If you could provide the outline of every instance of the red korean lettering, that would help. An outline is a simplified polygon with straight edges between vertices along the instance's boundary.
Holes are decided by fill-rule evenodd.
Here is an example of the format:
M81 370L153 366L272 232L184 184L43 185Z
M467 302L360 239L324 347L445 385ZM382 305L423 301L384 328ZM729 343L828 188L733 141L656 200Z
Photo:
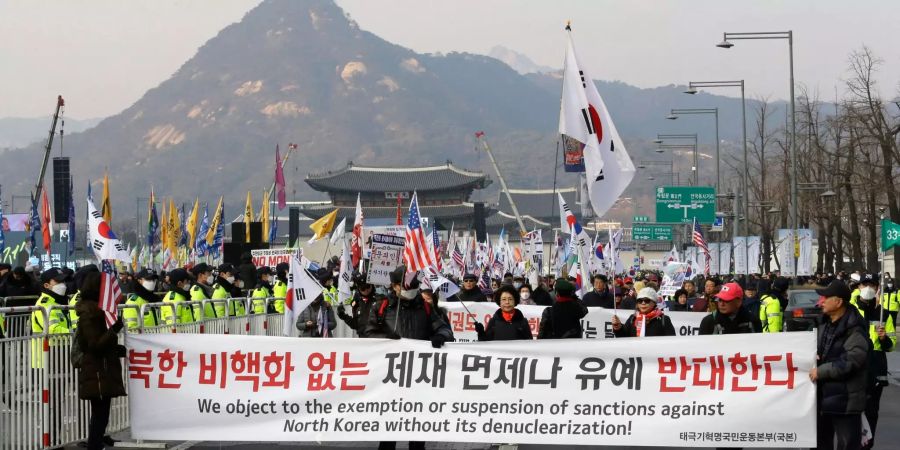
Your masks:
M327 367L328 373L310 373L308 377L308 384L307 389L310 391L334 390L333 377L333 373L336 367L336 352L330 352L327 357L323 353L314 352L308 357L307 366L311 372L319 372Z
M693 375L692 386L707 386L712 390L724 390L724 357L721 355L715 355L713 356L696 358L692 358L692 365ZM704 372L707 372L706 368L708 368L709 377L705 379L701 378Z
M685 386L674 386L669 384L669 378L665 375L672 375L679 374L679 381L685 381L687 377L687 373L691 367L687 362L686 357L680 357L664 358L662 357L658 358L658 373L660 376L660 392L685 392Z
M209 354L201 353L199 367L200 371L199 376L198 383L206 385L214 385L218 383L220 389L226 388L227 371L227 360L228 360L226 351L218 354L214 353Z
M168 349L162 352L157 354L159 361L158 367L161 372L158 377L158 388L163 389L174 389L182 387L180 383L170 383L166 381L166 376L168 372L175 370L175 378L181 378L183 374L183 369L188 365L184 359L182 351L174 352Z
M263 387L279 387L286 389L290 388L290 384L291 374L295 369L291 362L291 353L287 353L280 355L273 351L269 355L262 357L265 379L262 384Z
M144 388L150 388L150 375L153 371L152 360L152 351L149 350L141 352L131 349L129 352L129 363L128 365L129 379L144 380Z
M764 356L763 361L765 369L765 385L770 386L785 386L789 389L793 389L794 385L794 376L798 369L793 363L793 356L791 352L784 355L778 355ZM777 380L773 379L773 374L777 369L773 367L775 363L780 363L783 359L786 373L787 371L786 379L782 380Z
M750 392L758 390L756 386L747 386L741 384L741 380L749 371L751 374L750 378L754 381L758 379L759 371L762 367L757 361L756 355L744 356L737 352L734 356L728 358L728 361L732 375L731 382L731 390L735 392Z
M245 353L238 351L230 355L230 366L231 372L235 374L235 381L251 382L253 386L253 392L258 392L260 383L260 356L259 352L251 352Z
M351 385L349 382L349 377L363 376L368 374L367 363L363 362L355 363L350 361L350 354L346 352L343 355L342 365L340 374L341 380L341 386L340 390L344 391L357 390L365 390L365 385Z

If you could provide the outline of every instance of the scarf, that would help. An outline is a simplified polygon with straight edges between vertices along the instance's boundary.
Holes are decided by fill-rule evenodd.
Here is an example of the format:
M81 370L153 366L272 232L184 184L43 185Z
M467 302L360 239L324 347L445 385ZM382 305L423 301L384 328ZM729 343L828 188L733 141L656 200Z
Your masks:
M507 313L507 312L501 310L501 313L503 318L507 323L511 323L513 319L515 314L515 310L512 311Z
M663 315L663 311L659 309L655 309L650 312L646 314L642 314L640 311L635 312L635 317L634 324L636 331L636 337L644 337L646 330L646 325L649 321L654 319Z

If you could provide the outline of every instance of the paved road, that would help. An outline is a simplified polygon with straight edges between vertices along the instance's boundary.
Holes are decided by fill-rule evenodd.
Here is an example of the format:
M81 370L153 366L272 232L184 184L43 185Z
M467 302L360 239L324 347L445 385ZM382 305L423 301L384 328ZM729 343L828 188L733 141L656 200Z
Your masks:
M885 389L881 405L880 423L882 426L877 430L876 439L876 449L900 449L900 428L894 425L900 422L900 351L888 354L888 366L894 370L890 375L892 385ZM320 450L360 448L376 448L378 443L355 442L349 443L253 443L211 442L201 442L199 443L170 443L171 446L183 449L213 450L217 449L228 450L258 450L275 449ZM491 448L491 446L479 444L441 443L429 443L427 448L437 450L478 450ZM625 449L681 449L677 447L645 447L579 446L578 449L604 449L608 450ZM572 448L571 446L533 445L521 445L518 449L527 450L543 450ZM117 439L127 439L127 435L118 435ZM405 443L399 443L398 448L407 448ZM68 447L73 450L79 447Z

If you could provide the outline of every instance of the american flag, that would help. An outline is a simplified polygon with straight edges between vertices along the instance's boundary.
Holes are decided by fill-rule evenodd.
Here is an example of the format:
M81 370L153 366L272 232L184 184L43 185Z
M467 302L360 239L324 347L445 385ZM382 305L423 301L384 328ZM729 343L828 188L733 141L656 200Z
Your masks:
M428 247L421 224L416 193L414 193L410 203L408 221L405 236L404 261L407 267L407 271L412 272L423 270L429 266L433 265L433 257L429 251Z
M454 247L452 255L452 259L455 265L461 270L465 270L464 263L464 257L462 253L459 248L458 243L454 243Z
M710 257L708 247L703 235L700 225L694 217L693 225L693 229L692 238L693 242L696 246L702 250L705 256L705 274L709 276L710 270Z
M441 249L441 243L436 226L432 227L431 240L431 244L430 248L434 259L435 265L438 270L443 270L442 264Z
M117 319L117 305L123 300L123 296L114 267L109 260L102 260L101 267L100 298L100 307L105 313L107 325L111 327Z

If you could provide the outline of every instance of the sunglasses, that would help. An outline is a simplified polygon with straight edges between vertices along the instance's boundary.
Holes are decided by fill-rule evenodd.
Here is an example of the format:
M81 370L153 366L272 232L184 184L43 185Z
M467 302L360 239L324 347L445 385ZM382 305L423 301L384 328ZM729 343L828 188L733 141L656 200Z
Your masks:
M639 299L635 302L639 304L644 303L655 303L653 300L649 299Z

